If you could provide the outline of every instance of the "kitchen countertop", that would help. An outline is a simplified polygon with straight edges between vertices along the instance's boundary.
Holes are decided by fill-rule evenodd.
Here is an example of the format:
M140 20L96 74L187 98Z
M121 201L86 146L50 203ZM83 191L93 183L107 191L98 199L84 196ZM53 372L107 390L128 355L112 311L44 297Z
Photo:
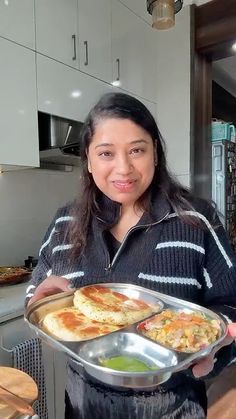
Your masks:
M29 281L14 285L2 286L0 288L0 324L6 321L24 315L24 302L26 293L26 289L28 285L28 282Z

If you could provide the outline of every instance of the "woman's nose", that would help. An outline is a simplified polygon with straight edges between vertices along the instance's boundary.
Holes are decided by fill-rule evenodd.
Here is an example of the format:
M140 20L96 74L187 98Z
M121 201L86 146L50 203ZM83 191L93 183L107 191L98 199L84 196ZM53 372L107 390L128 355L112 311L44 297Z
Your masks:
M132 162L129 156L125 155L119 155L121 156L117 156L116 161L116 169L117 173L122 174L127 174L131 172L133 168Z

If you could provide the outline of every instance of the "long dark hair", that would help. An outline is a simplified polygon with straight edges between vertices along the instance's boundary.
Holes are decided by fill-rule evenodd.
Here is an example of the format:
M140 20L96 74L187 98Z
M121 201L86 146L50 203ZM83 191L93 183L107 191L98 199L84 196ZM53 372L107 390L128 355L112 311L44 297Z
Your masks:
M183 211L193 209L192 205L190 204L191 196L190 192L176 181L171 175L167 167L165 153L165 144L154 118L144 104L132 96L122 93L109 93L102 96L95 106L90 111L84 123L81 134L82 185L82 199L77 199L74 203L72 210L75 219L69 233L71 242L74 244L72 252L74 256L81 252L86 244L91 218L99 213L99 203L98 205L100 191L97 187L92 176L88 171L87 162L87 151L95 131L97 124L101 121L108 118L128 119L144 129L151 137L157 154L158 161L150 188L163 193L175 212L186 221L198 226L199 222L192 219L183 214ZM145 211L148 207L150 198L150 194L145 194L139 200L139 204Z

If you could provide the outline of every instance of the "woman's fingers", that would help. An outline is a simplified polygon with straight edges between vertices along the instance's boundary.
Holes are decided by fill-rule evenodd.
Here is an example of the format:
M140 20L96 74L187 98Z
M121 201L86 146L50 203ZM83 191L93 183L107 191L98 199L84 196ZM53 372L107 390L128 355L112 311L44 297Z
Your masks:
M192 371L195 377L197 378L208 375L212 370L214 366L214 356L215 355L211 354L208 356L203 358L203 359L193 366Z
M35 291L34 296L29 300L28 305L29 305L47 296L55 294L63 291L67 291L72 288L70 288L70 282L65 278L53 275L52 275L47 278L39 285Z
M217 345L209 355L205 357L196 364L193 366L192 371L195 376L195 377L199 377L204 376L210 373L214 367L215 358L215 355L219 349L232 343L234 338L236 338L236 323L232 323L228 325L228 333L225 339L218 345Z
M236 337L236 323L232 323L228 325L228 333L231 338L235 339Z
M55 294L58 292L60 292L60 290L58 291L54 289L56 288L45 288L47 289L37 290L36 290L34 295L30 300L29 299L28 306L37 301L47 296Z

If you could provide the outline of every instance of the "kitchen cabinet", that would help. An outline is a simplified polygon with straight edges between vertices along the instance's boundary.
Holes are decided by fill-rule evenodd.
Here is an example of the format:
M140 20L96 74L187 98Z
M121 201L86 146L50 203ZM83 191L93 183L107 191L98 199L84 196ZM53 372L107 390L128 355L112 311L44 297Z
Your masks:
M131 93L136 94L150 101L156 101L156 90L155 81L157 70L157 59L156 40L157 34L146 21L118 0L66 0L35 0L36 28L36 51L44 55L108 83L114 84ZM143 15L143 6L139 3L139 13ZM132 3L132 7L136 4Z
M111 7L110 0L36 0L35 3L36 25L36 51L87 73L107 82L111 82L112 69L111 58Z
M77 0L35 0L36 32L36 51L46 55L73 67L78 68L78 61L77 40L78 36L77 29Z
M121 3L116 0L112 0L112 51L113 73L113 81L122 88L151 101L156 101L157 94L156 90L155 81L157 70L156 32L150 26Z
M96 79L56 61L39 54L37 54L37 76L38 98L38 108L40 111L56 115L75 120L83 121L91 108L96 102L102 94L114 90L113 86Z
M65 354L54 349L48 345L42 342L42 353L44 369L47 394L47 401L48 413L49 419L64 419L65 413L64 398L66 382L66 368L67 358Z
M97 1L91 0L78 0L78 17L79 61L79 66L80 70L107 82L111 84L112 78L111 49L111 4L110 0L101 0Z
M143 0L118 0L125 5L136 14L140 17L145 20L150 24L152 23L152 19L151 15L147 12L147 2Z
M49 419L64 419L64 395L66 379L66 365L67 359L65 355L53 349L44 343L42 341L42 355L44 368L47 399L47 404ZM3 366L13 367L13 361L12 352L14 347L22 343L27 340L35 337L35 335L28 326L24 320L23 315L0 324L0 365Z
M30 330L26 325L24 321L23 316L15 318L8 321L0 324L0 365L12 367L13 366L12 361L12 355L11 351L13 347L19 344L25 340L32 338L32 334Z
M136 96L138 100L140 100L147 108L151 113L153 117L154 117L156 121L157 119L157 107L156 103L151 102L144 99L140 97Z
M1 98L0 103L0 112L1 116L0 125L1 138L0 145L0 169L11 168L14 166L34 167L39 165L38 137L37 126L37 104L36 81L36 75L35 52L0 37L1 74L0 83Z
M35 32L34 9L34 1L30 0L0 0L0 36L13 41L20 44L32 49L35 49Z
M13 353L16 346L24 344L25 340L26 341L37 336L28 325L23 318L24 310L24 300L27 287L27 283L20 284L1 287L0 298L0 365L3 366L13 367ZM42 341L42 360L44 367L48 411L49 419L64 419L64 393L66 377L66 356L62 353L53 349Z

